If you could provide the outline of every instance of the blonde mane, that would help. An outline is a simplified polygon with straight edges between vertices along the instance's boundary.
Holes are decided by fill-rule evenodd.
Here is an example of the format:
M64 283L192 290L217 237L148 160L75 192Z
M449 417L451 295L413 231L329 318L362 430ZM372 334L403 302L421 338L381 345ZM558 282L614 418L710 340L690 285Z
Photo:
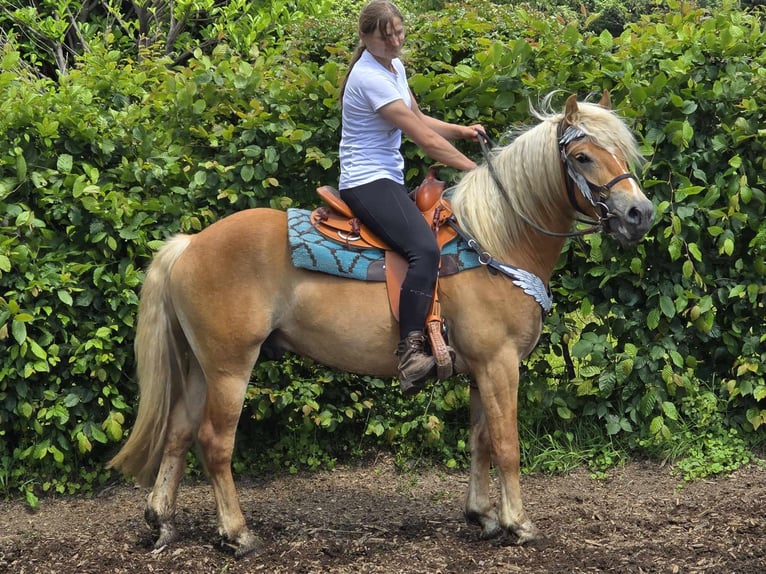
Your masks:
M485 163L463 176L451 193L452 208L458 222L462 228L476 239L483 249L497 256L508 252L531 230L518 215L522 214L536 222L548 221L559 210L569 208L560 204L567 199L562 192L564 185L557 130L565 114L539 111L532 109L532 113L541 123L514 134L510 144L492 149L490 160L507 196L496 185ZM614 112L592 103L578 102L579 112L570 120L594 144L626 159L630 165L640 164L643 160L632 132ZM553 94L549 94L543 101L543 109L550 110L550 100Z

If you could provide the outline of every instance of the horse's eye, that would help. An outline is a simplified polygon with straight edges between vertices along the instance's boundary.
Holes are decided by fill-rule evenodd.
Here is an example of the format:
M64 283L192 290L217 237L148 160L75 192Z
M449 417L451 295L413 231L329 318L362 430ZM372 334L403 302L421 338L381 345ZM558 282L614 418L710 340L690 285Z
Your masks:
M577 163L585 164L589 163L592 161L590 157L587 154L583 153L578 153L575 157L575 159L579 162Z

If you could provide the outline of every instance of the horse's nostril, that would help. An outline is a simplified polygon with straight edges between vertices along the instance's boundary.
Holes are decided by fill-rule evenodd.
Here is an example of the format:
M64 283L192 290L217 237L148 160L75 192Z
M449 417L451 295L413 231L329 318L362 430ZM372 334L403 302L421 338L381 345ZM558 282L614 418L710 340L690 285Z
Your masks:
M643 218L642 212L639 208L634 206L628 210L627 218L631 224L637 225L641 223Z
M654 215L654 210L653 206L649 201L645 204L642 203L631 206L627 211L626 216L626 221L635 226L648 226L650 225Z

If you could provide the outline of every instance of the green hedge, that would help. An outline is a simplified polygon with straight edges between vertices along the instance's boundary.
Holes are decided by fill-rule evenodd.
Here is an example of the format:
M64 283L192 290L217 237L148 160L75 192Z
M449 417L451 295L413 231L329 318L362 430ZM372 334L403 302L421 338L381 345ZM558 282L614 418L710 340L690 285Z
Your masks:
M588 421L627 449L665 456L688 452L687 442L700 448L705 473L710 448L743 461L742 446L757 440L766 416L764 369L764 112L764 35L759 15L727 9L648 16L619 35L584 33L573 23L504 5L473 3L413 16L408 23L407 62L421 107L446 120L483 123L499 140L507 129L530 120L529 106L551 90L582 95L610 88L614 105L634 127L649 161L639 176L658 209L656 225L638 248L622 249L599 236L566 245L553 286L557 303L539 348L526 364L521 425L536 432L567 433ZM0 484L6 493L68 492L90 487L111 477L102 467L130 427L136 402L132 342L142 270L163 238L178 231L194 232L232 211L260 205L312 206L315 186L337 181L338 86L354 43L355 23L344 16L329 16L282 36L293 40L239 54L223 44L175 69L159 53L136 60L106 46L93 45L76 69L55 83L29 75L8 43L0 58ZM338 374L306 361L290 360L258 366L243 417L243 435L271 450L259 455L241 450L238 460L295 467L329 464L338 456L376 446L392 446L403 456L434 456L453 465L464 465L467 424L465 381L454 380L407 403L398 398L395 382ZM428 163L408 144L409 182L416 184ZM292 430L286 437L268 432L276 424ZM466 152L478 158L476 146L461 144Z

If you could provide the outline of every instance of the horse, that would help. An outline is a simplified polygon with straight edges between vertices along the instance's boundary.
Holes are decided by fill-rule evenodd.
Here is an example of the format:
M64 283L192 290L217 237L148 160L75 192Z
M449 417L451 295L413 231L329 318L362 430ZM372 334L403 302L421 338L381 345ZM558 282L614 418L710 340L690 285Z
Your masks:
M187 453L195 441L214 490L219 534L239 558L263 546L248 527L239 502L231 467L236 430L253 367L262 352L289 351L339 370L381 377L395 377L398 327L389 307L385 284L338 277L293 266L289 252L285 211L254 207L226 216L194 235L179 234L167 240L150 262L140 296L135 348L140 397L136 419L127 441L108 464L152 488L146 500L145 519L157 535L156 548L178 540L173 518ZM549 281L558 258L581 213L591 219L593 227L627 245L639 241L651 226L654 209L630 170L643 160L632 132L612 109L607 91L596 104L569 96L562 112L553 112L547 95L545 110L531 110L538 122L513 134L509 144L487 146L485 161L467 173L449 190L456 226L478 252L484 265L439 279L439 299L457 372L470 375L470 475L464 510L465 521L480 528L479 536L485 540L507 532L523 544L543 537L523 508L520 484L520 449L517 422L519 366L537 344L549 304ZM492 503L490 468L494 464L500 486L498 505ZM505 270L520 271L515 278Z

